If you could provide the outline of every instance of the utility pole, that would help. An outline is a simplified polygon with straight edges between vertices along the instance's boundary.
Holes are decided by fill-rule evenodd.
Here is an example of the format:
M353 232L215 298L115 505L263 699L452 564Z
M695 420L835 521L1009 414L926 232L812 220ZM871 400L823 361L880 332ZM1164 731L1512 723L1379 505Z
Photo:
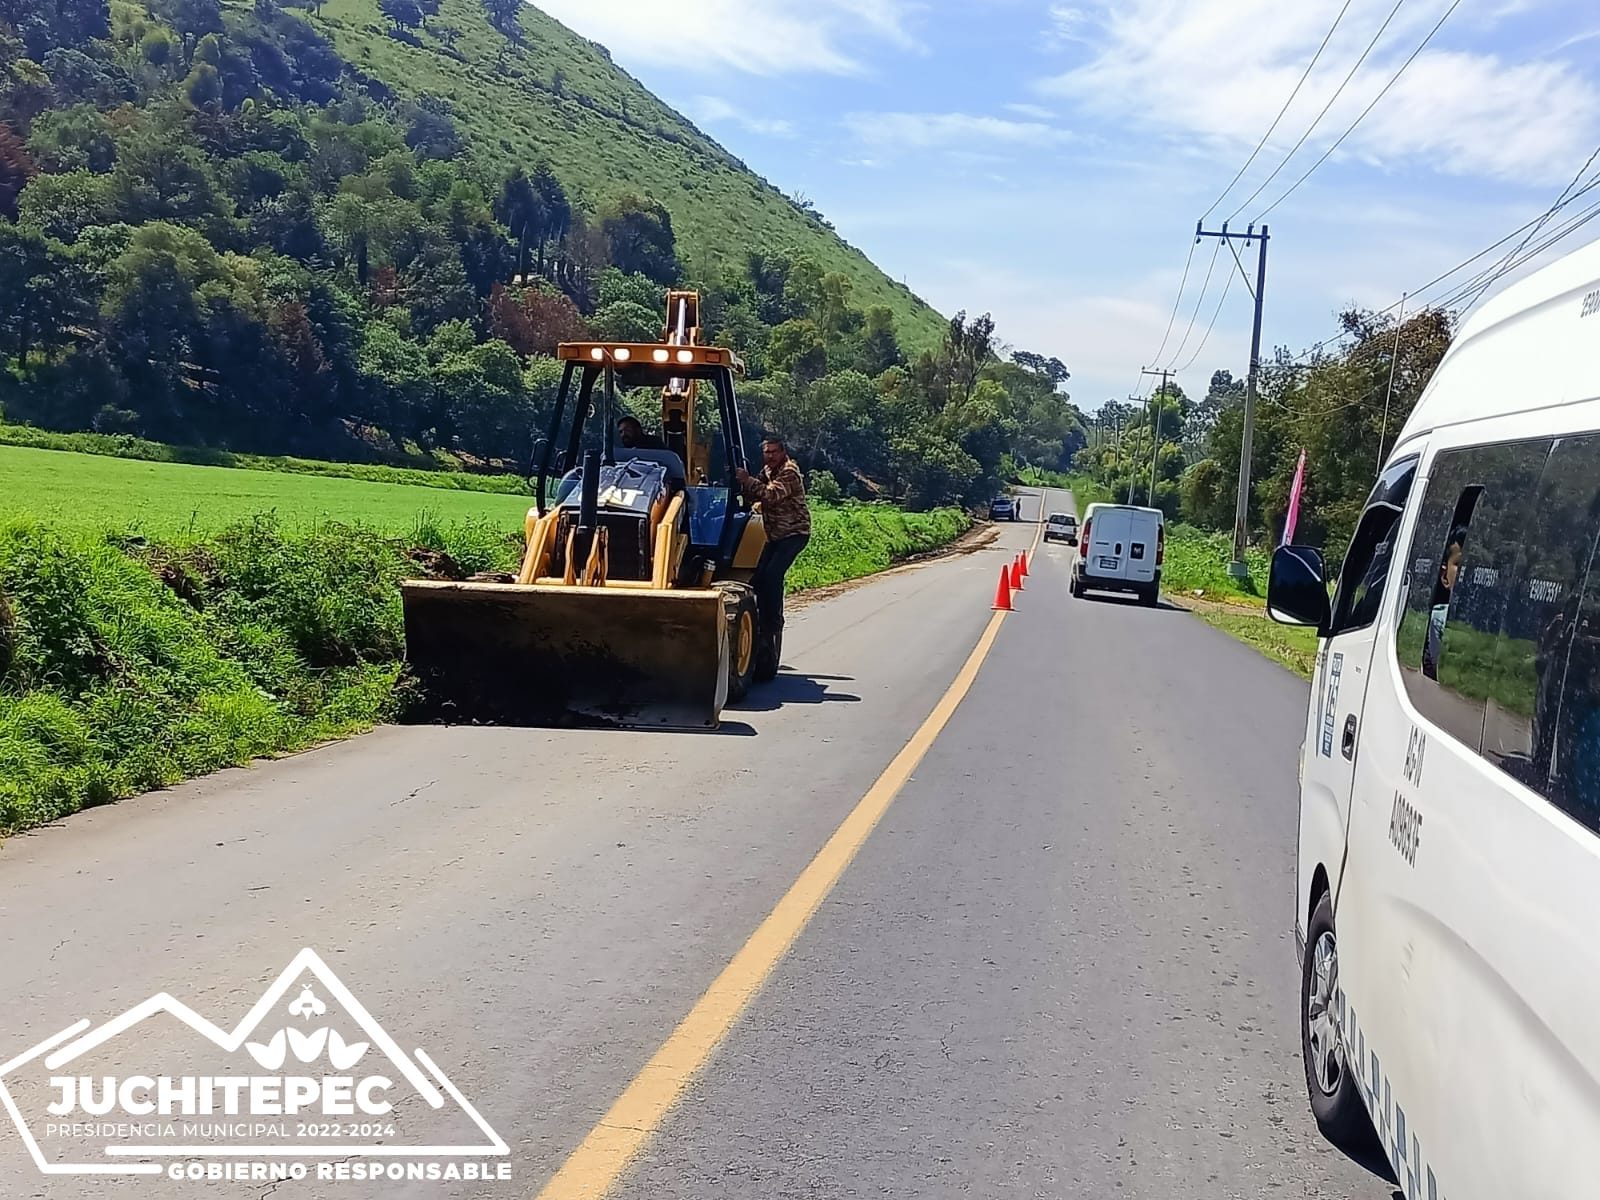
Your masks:
M1218 231L1204 231L1202 221L1196 225L1196 243L1207 237L1219 238L1225 245L1235 240L1243 241L1247 248L1259 238L1256 286L1253 290L1254 314L1250 362L1246 388L1245 409L1233 544L1233 559L1228 568L1230 578L1248 579L1248 569L1244 557L1247 540L1247 525L1255 407L1257 396L1267 250L1269 234L1266 224L1256 233L1253 221L1244 233L1230 232L1226 221Z
M1163 382L1149 402L1148 409L1152 418L1152 438L1153 442L1151 478L1148 502L1150 507L1154 507L1154 489L1156 484L1160 426L1160 408L1156 398L1164 398L1168 390L1168 382L1172 372L1165 369L1159 370L1141 369L1141 375L1160 375Z

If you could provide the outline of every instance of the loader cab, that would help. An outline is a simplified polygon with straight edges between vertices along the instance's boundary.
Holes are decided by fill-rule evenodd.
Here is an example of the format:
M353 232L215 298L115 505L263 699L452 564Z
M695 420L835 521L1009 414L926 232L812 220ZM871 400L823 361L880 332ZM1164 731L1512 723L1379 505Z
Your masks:
M608 513L647 500L633 492L659 493L660 504L650 499L652 527L671 509L671 501L681 494L683 503L676 511L674 536L687 539L681 558L676 556L668 586L696 586L727 577L748 554L744 548L752 514L736 486L735 470L748 462L734 389L738 360L729 350L698 345L579 343L561 345L557 355L564 364L563 379L540 457L536 490L541 518L549 507L586 506L584 476L589 469L608 482L603 495L595 488L595 513L579 515L580 524L608 521ZM619 392L638 388L662 397L661 449L626 448L616 440L616 419L621 413ZM612 578L651 578L643 563L654 543L648 540L642 545L640 565ZM707 431L696 418L712 414ZM696 412L709 399L709 414Z

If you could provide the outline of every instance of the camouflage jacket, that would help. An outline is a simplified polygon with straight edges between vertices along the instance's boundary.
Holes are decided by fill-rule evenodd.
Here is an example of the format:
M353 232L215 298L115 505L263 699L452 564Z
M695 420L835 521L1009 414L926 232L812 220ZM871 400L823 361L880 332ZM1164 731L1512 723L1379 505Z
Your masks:
M790 458L774 474L764 467L760 475L752 475L743 486L743 493L749 501L761 503L766 537L772 540L811 532L811 521L802 477L794 461Z

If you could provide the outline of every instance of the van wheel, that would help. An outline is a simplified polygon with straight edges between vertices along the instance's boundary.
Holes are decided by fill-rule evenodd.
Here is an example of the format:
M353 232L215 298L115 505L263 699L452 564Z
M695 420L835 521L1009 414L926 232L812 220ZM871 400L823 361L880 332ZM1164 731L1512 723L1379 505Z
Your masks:
M1074 574L1069 583L1069 592L1072 597L1077 598L1082 598L1083 590L1080 580Z
M746 698L755 679L759 637L756 600L752 594L742 590L737 595L737 604L730 633L729 676L728 701L735 704Z
M1156 606L1159 596L1159 590L1156 588L1149 588L1141 592L1139 598L1141 605L1148 607L1152 607Z
M1337 1022L1338 972L1337 947L1329 895L1325 893L1319 900L1311 917L1302 969L1301 1007L1302 1023L1302 1051L1311 1110L1325 1138L1340 1149L1355 1150L1371 1147L1376 1136L1361 1097L1359 1086L1348 1065L1348 1057Z

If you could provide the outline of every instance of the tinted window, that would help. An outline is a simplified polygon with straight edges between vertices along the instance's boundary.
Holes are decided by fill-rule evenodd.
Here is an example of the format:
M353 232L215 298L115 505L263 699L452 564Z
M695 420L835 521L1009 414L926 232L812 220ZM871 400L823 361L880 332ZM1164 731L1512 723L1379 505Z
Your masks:
M1393 465L1380 479L1369 499L1346 555L1334 601L1329 636L1366 628L1376 620L1393 556L1393 539L1415 474L1417 459L1411 458Z
M1542 440L1441 452L1434 461L1407 559L1406 601L1397 640L1397 651L1408 691L1419 712L1458 741L1477 750L1482 745L1486 714L1493 701L1499 714L1513 713L1510 723L1497 722L1497 737L1527 722L1515 713L1527 698L1519 685L1508 685L1497 653L1502 621L1520 564L1550 441Z
M1596 499L1600 489L1600 435L1557 440L1540 479L1519 561L1507 593L1501 633L1486 684L1487 696L1483 752L1489 759L1536 790L1548 791L1563 681L1567 675L1574 628L1590 562L1596 527Z

